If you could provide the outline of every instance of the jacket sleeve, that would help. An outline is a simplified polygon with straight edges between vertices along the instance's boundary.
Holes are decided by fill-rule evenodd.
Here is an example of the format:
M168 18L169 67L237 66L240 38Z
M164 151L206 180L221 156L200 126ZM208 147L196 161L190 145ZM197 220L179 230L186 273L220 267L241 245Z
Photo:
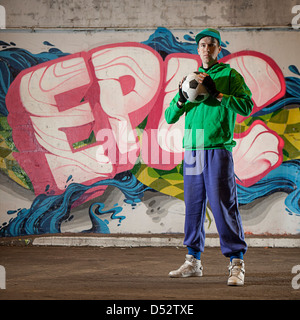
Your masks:
M185 107L183 106L182 108L178 108L177 104L179 97L179 93L176 93L178 94L174 97L169 106L165 111L165 118L167 123L169 124L176 123L179 119L184 113L185 111Z
M223 94L223 98L221 102L221 105L230 109L239 114L243 116L248 116L251 114L253 107L253 103L251 99L252 95L251 91L246 84L243 78L234 68L231 72L230 81L230 94Z

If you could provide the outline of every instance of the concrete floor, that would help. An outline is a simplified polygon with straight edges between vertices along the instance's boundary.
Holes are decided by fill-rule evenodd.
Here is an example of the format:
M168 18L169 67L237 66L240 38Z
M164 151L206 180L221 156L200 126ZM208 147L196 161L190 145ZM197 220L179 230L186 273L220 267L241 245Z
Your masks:
M174 300L231 299L285 299L300 300L300 289L294 289L292 285L292 279L297 275L292 273L292 268L296 265L300 265L300 248L250 248L245 256L246 270L246 281L244 287L230 287L226 286L228 259L222 256L219 248L206 248L202 256L202 263L204 267L204 277L198 278L172 279L168 277L168 272L180 266L184 261L186 249L173 247L117 248L85 247L56 247L18 246L0 246L0 264L6 269L6 290L0 290L0 300L9 299L85 299L112 300ZM300 286L300 279L294 278L294 284Z

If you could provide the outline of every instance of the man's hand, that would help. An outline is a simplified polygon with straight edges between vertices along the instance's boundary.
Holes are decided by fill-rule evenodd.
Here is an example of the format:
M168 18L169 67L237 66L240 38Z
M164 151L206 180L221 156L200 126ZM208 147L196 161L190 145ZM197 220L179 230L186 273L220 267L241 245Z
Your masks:
M188 100L184 97L182 90L182 83L185 81L186 77L185 77L180 81L179 86L179 90L178 88L179 95L179 99L177 103L178 108L182 108L183 104Z
M204 73L200 73L198 76L199 82L203 84L209 94L220 101L221 97L222 99L222 94L218 91L214 82L210 76L208 74Z

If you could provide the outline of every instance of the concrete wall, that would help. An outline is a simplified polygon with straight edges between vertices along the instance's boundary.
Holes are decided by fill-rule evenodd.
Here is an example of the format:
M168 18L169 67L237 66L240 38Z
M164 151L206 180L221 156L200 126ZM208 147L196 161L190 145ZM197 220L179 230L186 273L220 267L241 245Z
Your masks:
M170 1L58 1L10 0L0 2L6 12L6 29L1 30L0 73L0 223L2 236L42 233L77 232L120 233L183 233L184 214L181 141L183 129L183 120L176 126L167 126L162 114L176 92L179 79L187 73L196 70L200 63L194 38L199 29L209 26L220 28L223 42L220 60L229 63L243 75L252 92L255 107L249 118L237 117L235 136L238 145L233 151L241 213L246 233L300 234L299 183L299 128L300 80L299 45L300 8L295 7L297 1ZM213 216L209 207L205 224L207 233L216 233Z
M176 28L197 28L210 26L227 27L239 27L252 26L262 27L266 26L287 27L291 26L291 8L297 4L297 0L280 1L276 0L191 0L90 0L23 0L2 0L1 4L7 9L7 28L14 28L129 28L141 29L157 27Z

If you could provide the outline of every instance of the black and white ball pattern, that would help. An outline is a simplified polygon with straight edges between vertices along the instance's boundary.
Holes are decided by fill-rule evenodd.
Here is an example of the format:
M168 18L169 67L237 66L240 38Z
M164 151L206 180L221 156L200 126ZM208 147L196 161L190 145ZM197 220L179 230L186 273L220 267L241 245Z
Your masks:
M209 95L206 90L204 86L200 83L198 81L197 74L199 74L199 72L194 72L189 74L188 74L182 85L182 90L183 94L188 101L196 103L202 102L207 99Z

